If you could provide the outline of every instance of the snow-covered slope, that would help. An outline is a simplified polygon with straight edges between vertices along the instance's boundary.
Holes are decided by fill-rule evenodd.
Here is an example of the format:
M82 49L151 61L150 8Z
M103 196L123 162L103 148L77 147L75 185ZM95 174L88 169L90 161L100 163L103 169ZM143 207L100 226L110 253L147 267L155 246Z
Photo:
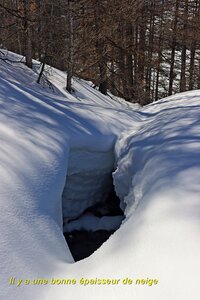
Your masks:
M75 95L69 95L64 89L65 73L54 69L51 80L56 87L53 92L35 83L37 75L21 64L13 65L0 61L0 209L1 242L0 247L1 275L1 299L17 300L22 299L60 299L135 299L198 300L199 291L198 282L200 275L199 235L200 191L200 142L199 138L200 108L200 91L184 93L164 99L143 109L127 105L122 101L116 101L101 95L87 83L76 79L74 83ZM74 263L67 245L62 234L62 195L63 191L63 214L66 219L77 216L88 206L103 199L108 188L108 181L115 166L114 178L115 188L121 199L122 207L126 203L126 218L118 231L97 251L87 259ZM76 279L76 285L52 284L51 279ZM33 284L33 279L48 279L48 284ZM128 277L133 279L132 284L124 284L123 279ZM109 284L109 279L118 279L118 284ZM81 278L95 280L82 284ZM140 285L135 283L137 279L146 279ZM10 284L10 277L15 277L15 284ZM22 282L18 288L17 283L21 278ZM18 56L10 54L14 59ZM103 278L108 280L105 285ZM159 280L153 282L149 279Z

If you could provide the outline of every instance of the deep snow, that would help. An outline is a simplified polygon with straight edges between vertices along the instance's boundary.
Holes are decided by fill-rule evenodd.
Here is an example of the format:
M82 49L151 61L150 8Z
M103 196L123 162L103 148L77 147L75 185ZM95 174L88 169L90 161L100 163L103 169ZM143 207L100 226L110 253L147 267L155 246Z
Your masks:
M199 300L200 256L199 226L200 204L200 142L199 138L200 114L200 91L187 92L164 99L141 109L132 105L127 106L122 100L114 101L110 97L101 95L86 82L78 79L74 81L75 95L69 95L64 89L65 73L54 69L51 79L56 88L53 92L35 83L37 75L20 63L13 66L0 60L0 169L0 217L1 239L0 250L1 272L1 299L53 299L134 299ZM116 192L121 199L121 205L125 210L126 218L118 231L90 257L75 264L62 234L62 194L65 186L63 198L63 212L65 218L76 217L88 206L104 198L108 178L114 167L115 171L113 175ZM75 278L77 281L82 278L133 278L134 284L129 286L121 283L114 285L92 284L85 286L78 283L73 286L48 284L43 286L24 284L24 279L49 278ZM157 285L135 285L136 278L148 278L158 279ZM9 284L10 277L23 280L19 287ZM10 54L14 59L19 56Z

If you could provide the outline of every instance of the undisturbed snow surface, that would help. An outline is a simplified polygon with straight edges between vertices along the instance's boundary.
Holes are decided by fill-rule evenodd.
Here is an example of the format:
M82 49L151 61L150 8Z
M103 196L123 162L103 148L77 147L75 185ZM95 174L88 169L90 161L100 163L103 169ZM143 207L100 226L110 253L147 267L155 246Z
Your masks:
M54 69L51 80L56 87L53 92L36 84L37 75L21 64L13 66L0 60L0 211L1 240L0 249L1 272L0 283L0 292L2 300L63 299L97 299L178 300L199 300L200 256L200 130L200 91L187 92L167 98L142 109L132 105L127 106L122 100L114 101L110 97L102 96L85 81L74 80L75 95L70 95L64 91L65 73ZM63 214L66 219L80 215L88 206L103 199L108 177L113 170L115 165L114 182L116 191L121 200L121 206L125 208L126 218L118 231L90 257L77 263L73 263L73 259L62 234L62 194L64 189L63 202ZM50 285L39 286L31 284L25 286L24 279L53 278L76 278L77 282L82 278L132 278L134 282L138 278L149 278L158 279L158 284L154 286L142 285L106 285L98 284L83 286L78 283L74 286ZM9 284L10 277L23 280L19 287ZM15 54L10 54L12 58L17 58Z

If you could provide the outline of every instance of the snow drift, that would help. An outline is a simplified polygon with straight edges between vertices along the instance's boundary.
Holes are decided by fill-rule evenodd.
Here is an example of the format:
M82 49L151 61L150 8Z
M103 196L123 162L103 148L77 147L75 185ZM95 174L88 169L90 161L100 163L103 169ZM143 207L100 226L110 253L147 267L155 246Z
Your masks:
M200 162L199 158L200 146L199 134L200 110L200 92L196 91L176 95L142 109L132 106L128 107L122 101L118 102L100 94L83 81L74 80L75 95L70 95L63 90L65 73L54 69L51 80L55 86L54 92L41 87L35 83L37 75L22 65L12 66L0 61L0 136L1 140L0 153L0 200L1 212L0 216L1 236L0 254L1 268L1 299L53 299L120 299L167 299L198 300L199 291L198 280L200 276L199 204L200 186ZM116 192L121 197L121 205L125 208L126 218L118 231L97 251L87 259L74 263L62 233L62 193L64 218L77 217L88 205L104 199L113 165L116 169L113 175ZM75 278L76 284L55 284L55 278L59 279ZM33 279L47 279L48 284L35 284ZM10 277L15 278L15 284L10 284ZM133 280L131 284L126 284L128 278ZM18 279L22 281L17 288ZM25 284L27 278L31 282Z

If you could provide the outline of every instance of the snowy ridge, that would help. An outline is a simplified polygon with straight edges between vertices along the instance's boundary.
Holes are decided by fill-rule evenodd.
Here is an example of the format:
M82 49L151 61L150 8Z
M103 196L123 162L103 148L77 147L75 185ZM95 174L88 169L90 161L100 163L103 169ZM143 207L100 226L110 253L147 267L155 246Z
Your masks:
M184 93L174 97L170 97L168 103L168 99L159 101L161 108L158 112L153 115L143 128L137 134L133 133L124 134L118 141L116 147L116 151L119 158L118 163L118 167L114 174L115 188L119 188L118 193L124 199L127 204L133 205L133 199L135 199L135 207L144 196L153 189L157 189L160 186L165 186L164 180L173 180L184 170L190 169L191 173L193 167L195 177L195 169L200 166L199 155L199 127L200 123L199 100L198 92ZM145 111L152 111L152 106L149 106ZM162 168L154 167L162 164ZM170 98L173 102L171 107ZM193 180L190 174L190 180ZM127 211L130 211L127 205Z

